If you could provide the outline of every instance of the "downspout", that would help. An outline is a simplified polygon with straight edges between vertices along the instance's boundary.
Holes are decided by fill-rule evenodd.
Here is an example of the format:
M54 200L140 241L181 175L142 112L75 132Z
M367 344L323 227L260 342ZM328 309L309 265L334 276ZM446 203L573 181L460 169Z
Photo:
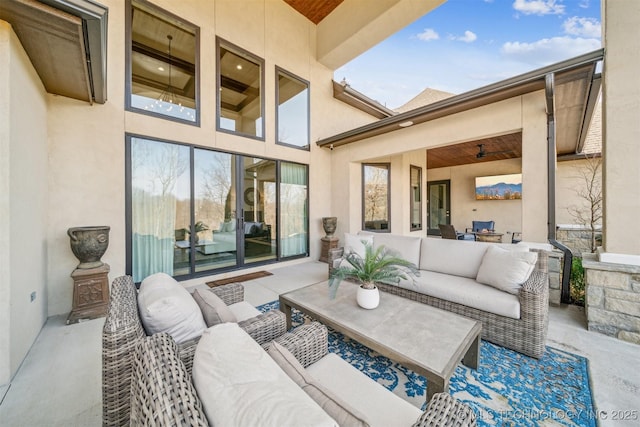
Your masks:
M548 172L548 240L551 245L563 252L564 256L562 280L561 293L561 303L570 303L570 287L569 285L573 255L569 248L556 240L556 199L555 195L556 181L556 147L555 132L554 77L554 73L550 73L545 76L545 92L546 102L547 124L548 158L547 166Z

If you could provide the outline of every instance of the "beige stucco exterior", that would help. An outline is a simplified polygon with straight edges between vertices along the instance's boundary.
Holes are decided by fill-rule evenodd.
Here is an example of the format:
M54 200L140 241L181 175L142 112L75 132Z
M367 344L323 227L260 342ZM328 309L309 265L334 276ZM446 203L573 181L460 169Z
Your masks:
M391 163L391 233L409 234L409 183L408 164L426 165L426 149L451 144L519 131L523 132L523 160L493 162L423 171L423 181L451 179L452 223L461 230L471 226L471 220L495 220L498 232L521 231L526 240L536 242L547 242L547 179L546 170L539 165L546 165L546 114L544 108L544 92L538 92L506 100L368 139L357 143L335 148L332 152L332 180L333 214L339 218L338 235L343 232L354 232L360 229L362 224L361 189L361 162ZM487 202L476 201L474 197L474 176L491 175L495 172L523 173L523 194L527 194L523 201ZM423 191L423 200L427 200L425 185ZM340 203L341 200L351 200L350 204ZM426 221L426 203L423 212Z
M110 246L102 260L111 265L110 280L125 273L125 134L130 133L267 158L289 160L310 165L310 260L319 258L322 216L338 216L337 236L361 229L361 162L387 162L391 164L391 232L409 235L409 165L423 167L423 200L426 200L426 181L452 179L452 223L461 230L474 219L495 219L498 232L521 231L526 241L545 242L547 238L546 120L544 91L534 92L330 150L318 148L315 141L373 122L374 118L333 98L332 88L333 68L346 62L443 1L383 0L370 10L372 22L348 22L343 14L316 26L282 1L252 0L249 7L239 7L235 0L153 0L154 4L200 27L200 126L192 126L125 111L125 1L100 0L109 9L107 51L108 102L94 105L46 93L11 27L0 20L0 246L0 385L9 382L47 317L70 312L72 301L71 275L78 262L69 249L68 227L88 225L110 225ZM640 40L632 37L640 21L640 2L604 0L603 7L606 52L603 96L605 221L604 254L621 255L624 261L640 261L640 224L635 217L640 210L640 121L640 86L636 79L640 65ZM216 132L216 37L222 38L265 60L265 142ZM276 65L310 82L311 106L311 151L298 150L275 144L275 70ZM426 171L426 149L518 131L523 133L523 159ZM523 172L523 202L478 202L473 199L473 176L519 172ZM340 7L353 8L362 0L348 0ZM558 165L559 181L564 175L564 165ZM203 277L184 284L202 283ZM423 224L428 208L423 204Z
M640 84L638 80L638 71L640 67L640 38L635 37L640 20L640 2L607 0L603 4L602 14L603 20L603 43L606 47L603 74L603 156L605 160L603 167L604 220L603 251L601 261L621 262L640 265L640 222L637 218L640 211L640 122Z
M0 384L6 383L16 371L38 334L47 317L47 296L48 211L47 116L47 95L39 78L17 38L8 24L0 20L0 116L0 254L0 349Z

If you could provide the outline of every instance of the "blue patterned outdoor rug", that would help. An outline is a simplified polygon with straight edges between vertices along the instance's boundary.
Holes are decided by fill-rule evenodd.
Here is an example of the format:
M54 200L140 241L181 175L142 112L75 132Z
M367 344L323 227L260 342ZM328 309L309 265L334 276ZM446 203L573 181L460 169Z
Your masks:
M588 360L583 357L549 347L541 359L537 360L483 340L481 344L479 369L475 370L459 364L450 381L450 394L475 409L479 426L596 426L588 373ZM425 405L426 379L329 328L329 351L337 354L361 371L404 399L423 409ZM303 323L303 315L294 308L292 321L295 326ZM279 308L278 302L274 301L257 307L262 311Z

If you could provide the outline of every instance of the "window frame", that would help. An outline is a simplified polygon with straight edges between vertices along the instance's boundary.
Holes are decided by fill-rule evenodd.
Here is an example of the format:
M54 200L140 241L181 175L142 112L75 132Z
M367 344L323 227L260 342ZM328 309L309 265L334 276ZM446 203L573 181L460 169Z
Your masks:
M125 58L125 111L129 111L140 114L198 127L201 127L200 88L200 27L146 0L126 0L125 6L126 10L125 15L125 45L126 49ZM131 101L132 95L133 76L132 61L132 10L134 1L143 4L147 7L160 15L164 15L181 23L186 26L192 27L194 31L196 53L195 51L194 77L196 81L195 86L195 120L192 121L162 114L133 106Z
M130 132L125 132L125 139L125 261L125 274L131 275L133 270L132 235L132 188L131 184L132 176L132 139L137 138L188 147L190 151L189 167L191 191L190 221L193 225L195 218L195 208L194 163L194 153L196 149L218 152L238 156L256 157L252 155L229 150L225 150L158 137ZM280 187L281 175L280 171L282 162L302 165L306 167L307 177L307 193L306 208L309 213L310 195L310 165L294 161L260 156L259 157L276 163L276 237L276 257L262 262L254 262L212 270L196 271L195 266L195 260L191 260L190 273L173 276L178 281L210 276L229 271L240 271L258 266L288 261L293 259L310 257L310 239L307 233L307 253L284 257L280 257L281 219L281 212L280 208L281 200ZM306 229L310 231L310 215L306 219ZM239 177L235 176L231 178L239 183Z
M310 91L310 82L276 65L275 68L275 87L276 91L275 102L275 117L276 121L275 132L275 144L305 151L310 151L311 143L311 135L310 131L311 125L310 121L311 117L310 110L310 100L311 96ZM299 82L306 86L308 94L307 97L306 109L307 123L307 146L300 146L283 142L280 141L279 132L280 127L279 124L280 116L279 112L280 102L279 104L280 96L279 76L282 74L291 79Z
M365 231L380 233L391 233L391 163L362 163L361 174L362 174L361 185L361 209L362 213L361 218L362 222L361 225L361 229ZM388 225L387 229L371 229L365 227L365 189L366 185L365 180L365 170L367 166L379 167L384 166L387 171L387 192L386 196L387 210L387 221Z
M265 60L242 48L220 37L216 36L216 126L216 131L229 134L262 141L266 141L266 122L265 99ZM229 130L221 127L221 114L222 110L220 93L222 88L221 81L221 71L220 50L221 46L228 50L232 51L235 55L243 57L249 61L260 65L260 92L261 126L261 136L248 134L243 132Z
M409 221L410 227L410 231L419 231L423 229L423 202L422 171L422 167L411 165L410 166L409 182L410 194L410 199L409 212L410 216ZM415 169L418 173L418 184L419 192L417 193L419 196L419 200L417 201L419 208L419 213L420 227L413 227L413 220L412 216L414 211L414 203L416 203L414 197L415 193L412 186L412 173Z

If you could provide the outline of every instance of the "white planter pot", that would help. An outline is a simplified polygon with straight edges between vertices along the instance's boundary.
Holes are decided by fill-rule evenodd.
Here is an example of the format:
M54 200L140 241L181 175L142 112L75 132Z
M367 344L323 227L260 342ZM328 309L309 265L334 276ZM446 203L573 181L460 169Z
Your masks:
M380 297L378 288L376 287L373 289L366 289L361 286L359 286L357 290L357 302L360 307L367 309L372 309L376 308L379 304Z

